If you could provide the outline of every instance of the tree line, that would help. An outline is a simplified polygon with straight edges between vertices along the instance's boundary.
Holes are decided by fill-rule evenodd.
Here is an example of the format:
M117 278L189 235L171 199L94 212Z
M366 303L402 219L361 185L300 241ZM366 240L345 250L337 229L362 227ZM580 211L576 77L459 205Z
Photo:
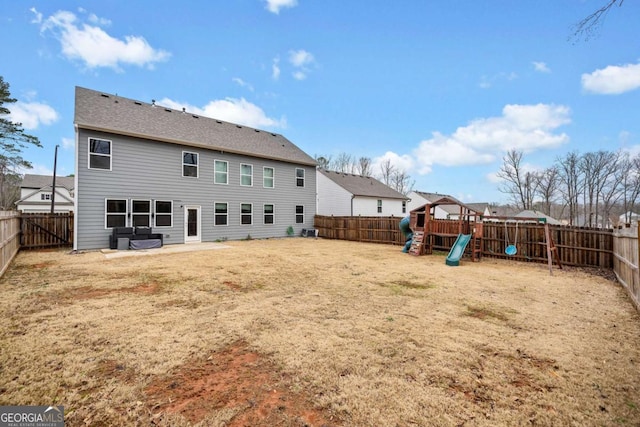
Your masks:
M315 156L318 167L322 169L374 178L382 182L386 185L405 195L413 191L415 182L405 170L393 164L389 158L379 164L377 170L375 170L371 158L367 157L356 157L343 151L335 156Z
M507 195L516 208L522 210L538 210L553 217L567 219L570 225L589 226L617 226L619 215L624 214L624 222L628 223L631 219L629 214L634 212L639 201L640 191L640 155L633 156L627 151L600 151L581 153L573 151L557 157L553 165L541 171L528 171L523 163L523 151L511 150L503 157L503 164L497 175L503 180L499 190Z

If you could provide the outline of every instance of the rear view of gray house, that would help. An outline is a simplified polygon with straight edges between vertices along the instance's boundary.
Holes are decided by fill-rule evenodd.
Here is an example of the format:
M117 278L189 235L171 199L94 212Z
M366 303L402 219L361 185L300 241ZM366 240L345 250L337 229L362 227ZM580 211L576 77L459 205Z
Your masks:
M303 229L312 227L316 208L316 161L280 134L234 124L164 107L83 88L76 87L75 98L76 164L75 186L76 212L74 250L107 248L114 227L151 227L154 233L162 233L164 244L172 244L231 239L283 237L291 230L298 236Z

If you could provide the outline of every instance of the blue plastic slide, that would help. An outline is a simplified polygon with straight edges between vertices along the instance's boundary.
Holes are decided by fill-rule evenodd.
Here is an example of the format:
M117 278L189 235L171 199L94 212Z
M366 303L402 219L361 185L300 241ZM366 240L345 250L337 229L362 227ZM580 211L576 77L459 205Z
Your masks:
M459 234L446 259L446 265L451 266L459 266L459 262L463 255L466 247L471 239L471 235Z
M407 216L400 221L399 226L400 229L403 233L405 237L405 244L402 250L403 253L407 253L412 243L413 237L413 233L409 226L410 224L410 216Z

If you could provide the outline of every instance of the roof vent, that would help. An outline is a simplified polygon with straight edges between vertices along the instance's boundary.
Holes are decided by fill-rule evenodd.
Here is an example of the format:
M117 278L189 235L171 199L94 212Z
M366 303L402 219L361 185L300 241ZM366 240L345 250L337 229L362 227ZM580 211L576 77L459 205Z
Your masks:
M271 135L275 137L276 136L278 135L274 133L271 133Z
M142 105L142 103L138 101L134 101L134 104L138 105Z
M242 128L242 126L240 125L236 125L237 128Z
M155 99L152 99L152 103L151 106L154 107L156 106L155 101L156 103Z
M109 95L105 94L101 94L102 97L109 98Z
M200 116L194 115L192 115L193 118L198 119L199 117Z
M215 121L220 124L222 123L222 121L218 120Z
M182 113L185 114L186 114L186 109L184 106L182 109Z
M171 112L173 111L169 108L165 108L165 111L167 112Z
M253 130L257 133L261 132L259 131L261 130L255 129Z

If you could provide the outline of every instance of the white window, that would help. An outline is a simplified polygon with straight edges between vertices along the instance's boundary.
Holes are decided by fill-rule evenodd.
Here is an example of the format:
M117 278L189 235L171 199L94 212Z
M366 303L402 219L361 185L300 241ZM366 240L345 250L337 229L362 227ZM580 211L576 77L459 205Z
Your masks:
M214 202L214 225L217 226L224 225L228 225L228 203L224 202Z
M214 160L214 184L228 184L228 162L221 160Z
M377 213L382 213L382 201L383 200L379 199L377 201Z
M151 227L151 200L131 200L131 226L136 227Z
M297 168L295 169L296 179L296 186L299 187L304 187L305 185L305 170L301 168Z
M299 223L304 223L304 206L300 205L296 205L295 209L296 211L296 223L301 224Z
M51 200L51 193L42 193L41 196L41 200Z
M111 170L111 157L112 153L111 146L112 141L93 138L89 138L88 142L89 144L89 148L88 165L89 169L96 169Z
M270 167L264 167L263 170L263 187L266 188L274 188L274 178L275 174L274 172L274 168Z
M241 164L240 167L240 185L243 186L252 186L252 179L253 169L252 165L248 164Z
M264 204L263 210L264 216L264 224L274 224L274 205L272 204Z
M188 152L182 152L183 160L183 177L198 177L198 153Z
M402 213L406 213L407 203L406 201L402 201Z
M154 206L154 213L155 227L172 227L173 211L173 201L164 201L156 200Z
M244 225L251 225L252 223L252 204L248 203L242 203L241 206L241 224Z
M122 227L126 227L127 215L127 199L105 199L105 228Z

